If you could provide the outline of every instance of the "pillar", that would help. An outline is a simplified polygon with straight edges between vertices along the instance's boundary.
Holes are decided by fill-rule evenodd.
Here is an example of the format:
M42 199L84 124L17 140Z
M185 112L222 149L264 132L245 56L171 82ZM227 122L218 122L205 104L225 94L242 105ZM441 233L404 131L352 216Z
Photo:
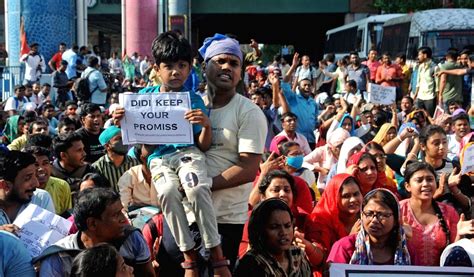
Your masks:
M125 33L126 34L125 41L125 48L128 55L131 56L133 52L137 52L141 55L151 55L151 46L152 42L158 33L158 5L159 0L125 0L125 26L126 24Z
M168 26L168 30L177 30L181 32L183 36L185 36L189 41L191 32L190 31L190 22L191 10L190 12L191 5L189 0L168 0L168 7L169 13L168 15L169 19Z
M28 44L35 42L40 43L40 52L45 58L46 62L57 52L59 43L64 41L70 47L75 40L75 0L7 0L7 15L8 25L7 29L8 33L7 49L10 58L9 61L12 66L19 65L20 41L20 18L23 17L26 35Z

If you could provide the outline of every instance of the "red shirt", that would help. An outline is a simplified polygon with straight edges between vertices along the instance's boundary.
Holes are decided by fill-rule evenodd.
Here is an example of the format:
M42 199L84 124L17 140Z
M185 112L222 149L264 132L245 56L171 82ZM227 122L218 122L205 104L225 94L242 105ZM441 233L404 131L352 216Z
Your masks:
M401 83L400 81L387 81L387 78L396 79L401 80L403 76L401 67L398 65L393 63L389 65L382 65L378 67L376 75L376 83L385 86L399 87Z
M380 62L376 60L372 62L368 60L361 63L365 65L369 68L370 72L370 78L371 80L375 80L376 78L376 73L377 69L381 64Z
M51 61L52 61L54 65L56 70L60 67L61 62L62 58L62 52L58 52L56 53L55 53L51 59Z

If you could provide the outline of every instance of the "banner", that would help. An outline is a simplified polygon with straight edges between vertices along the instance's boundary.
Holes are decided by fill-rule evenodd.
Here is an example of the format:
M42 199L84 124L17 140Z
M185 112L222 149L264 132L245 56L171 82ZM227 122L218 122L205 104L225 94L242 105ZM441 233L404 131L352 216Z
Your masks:
M39 256L44 249L60 240L68 235L72 222L69 221L38 206L30 203L17 217L13 223L20 228L18 236L33 258Z
M369 89L368 93L369 97L369 103L385 105L390 105L394 103L395 103L396 97L396 89L395 87L387 86L383 86L371 83L369 83Z
M441 277L468 276L473 276L474 272L474 268L462 267L438 267L416 266L402 266L380 265L362 265L340 264L334 263L330 265L330 277L377 277L381 276L386 277L399 277L403 276L416 277L430 277L434 276Z
M192 124L184 118L185 111L191 110L191 102L189 93L185 92L177 93L142 94L130 93L123 93L119 95L119 104L125 108L125 118L121 121L122 139L124 144L135 144L139 143L148 144L194 144Z
M466 174L474 172L474 143L471 142L464 146L463 150L462 148L460 163L461 161L461 174Z

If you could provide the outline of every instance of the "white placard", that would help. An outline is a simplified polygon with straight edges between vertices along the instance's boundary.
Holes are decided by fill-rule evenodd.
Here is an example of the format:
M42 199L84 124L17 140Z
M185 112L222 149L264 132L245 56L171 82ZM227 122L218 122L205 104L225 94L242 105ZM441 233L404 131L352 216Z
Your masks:
M465 174L469 173L474 172L474 144L469 144L467 145L466 145L464 150L463 151L462 159L461 164L462 164L461 169L461 174Z
M122 139L124 144L135 144L139 143L148 144L194 144L192 124L184 118L185 111L191 110L191 102L189 93L185 92L177 93L142 94L130 93L123 93L119 95L119 104L125 108L125 118L121 121Z
M419 277L430 277L435 276L444 277L467 276L473 276L474 268L462 267L438 267L416 266L402 266L380 265L363 265L337 264L333 263L330 267L330 277L377 277L381 276L388 277L398 277L402 276Z
M17 217L13 223L20 228L18 235L20 239L33 258L39 256L44 249L60 240L68 235L72 222L69 221L34 204L29 204Z
M369 102L374 104L389 105L395 103L396 97L396 89L395 87L387 86L383 86L371 83L369 85Z

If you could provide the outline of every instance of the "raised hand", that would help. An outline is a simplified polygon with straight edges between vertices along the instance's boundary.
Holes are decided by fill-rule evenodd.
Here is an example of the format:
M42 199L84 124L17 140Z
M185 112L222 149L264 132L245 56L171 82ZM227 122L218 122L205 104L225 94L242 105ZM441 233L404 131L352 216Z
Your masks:
M300 61L299 57L299 53L297 52L295 52L293 57L292 64L293 65L298 65L299 63L299 59Z
M445 190L447 174L445 173L441 173L440 178L439 185L435 192L434 191L433 198L436 199L440 197L443 196Z
M457 224L457 235L462 236L470 235L474 235L474 220L466 220L465 215L461 213L460 218Z
M457 168L455 168L451 173L449 176L448 180L448 184L449 188L451 188L459 185L461 181L461 177L462 175L459 169Z
M261 174L265 174L269 172L274 169L279 169L283 167L285 162L285 157L283 156L277 157L277 153L273 152L271 154L264 163L261 163L260 166Z

